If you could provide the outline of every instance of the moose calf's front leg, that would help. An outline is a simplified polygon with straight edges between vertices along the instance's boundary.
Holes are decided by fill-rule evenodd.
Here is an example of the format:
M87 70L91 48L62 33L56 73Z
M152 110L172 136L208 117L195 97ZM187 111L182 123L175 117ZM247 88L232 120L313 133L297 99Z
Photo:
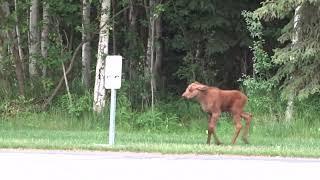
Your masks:
M220 113L212 113L211 117L209 117L208 126L208 133L207 144L210 145L211 141L211 135L213 134L215 141L216 144L218 145L222 144L220 140L218 138L216 134L216 130L215 129L217 121L220 115Z

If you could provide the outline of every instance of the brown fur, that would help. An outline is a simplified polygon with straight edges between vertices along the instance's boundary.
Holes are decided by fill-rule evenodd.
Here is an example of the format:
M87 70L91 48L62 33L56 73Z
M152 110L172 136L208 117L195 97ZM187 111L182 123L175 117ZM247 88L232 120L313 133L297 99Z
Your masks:
M218 88L205 85L198 82L195 82L190 84L182 95L182 97L189 99L195 98L200 104L203 110L209 114L208 125L208 133L207 144L210 144L211 140L211 135L213 134L216 144L221 144L221 143L216 134L215 128L219 117L222 112L228 112L232 114L234 120L235 126L235 131L234 135L232 139L232 144L234 144L239 134L241 129L242 129L241 118L245 118L246 124L243 134L243 138L242 138L245 143L249 143L248 142L247 138L251 120L252 119L252 115L243 111L247 101L247 96L241 92L237 90L222 90Z

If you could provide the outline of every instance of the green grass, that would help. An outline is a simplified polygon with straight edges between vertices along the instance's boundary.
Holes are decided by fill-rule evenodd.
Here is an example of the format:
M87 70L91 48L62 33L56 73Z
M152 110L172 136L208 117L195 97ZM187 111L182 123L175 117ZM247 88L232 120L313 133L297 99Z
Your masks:
M244 145L239 137L236 145L230 145L231 136L233 132L222 132L224 128L218 132L221 139L225 144L220 146L214 145L209 146L205 144L206 139L206 135L205 131L201 132L191 131L193 132L180 132L176 133L139 131L128 132L121 130L117 132L116 139L116 145L112 147L102 145L107 143L107 131L89 130L78 131L74 130L52 130L30 129L5 129L1 128L0 133L0 148L21 148L44 149L79 150L119 151L150 152L155 152L175 154L189 153L198 154L229 154L246 155L269 156L281 156L304 157L320 157L320 142L318 138L304 137L277 137L260 134L251 134L250 139L251 145Z
M254 107L249 107L248 111L253 112L254 116L249 137L250 145L243 144L240 136L235 146L230 144L233 133L233 125L229 116L223 114L218 123L217 130L218 136L224 145L218 146L213 144L209 146L205 144L207 136L206 131L207 126L206 115L202 112L197 104L182 101L175 103L163 105L153 113L150 111L144 112L134 112L124 108L120 108L117 117L117 127L116 142L115 146L104 146L108 143L107 130L108 115L101 116L89 115L82 115L78 118L71 114L61 111L52 111L39 113L31 112L18 113L11 116L0 117L0 148L21 148L44 149L79 150L120 151L149 152L171 153L178 154L184 153L203 154L221 154L267 156L315 157L320 157L320 121L318 121L320 114L320 110L301 107L296 114L294 120L290 123L283 122L283 111L278 108L272 109L270 103L263 103L269 107L259 110L259 114L253 111ZM320 106L311 106L314 108Z

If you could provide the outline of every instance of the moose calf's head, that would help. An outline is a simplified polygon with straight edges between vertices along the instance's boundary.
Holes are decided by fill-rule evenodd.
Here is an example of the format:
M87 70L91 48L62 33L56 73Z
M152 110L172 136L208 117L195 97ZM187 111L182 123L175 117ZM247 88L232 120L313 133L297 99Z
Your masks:
M182 97L187 98L185 99L190 99L195 97L199 95L200 92L201 94L201 91L204 91L208 89L208 86L202 84L198 82L193 82L195 83L192 83L187 87L185 91L182 95Z

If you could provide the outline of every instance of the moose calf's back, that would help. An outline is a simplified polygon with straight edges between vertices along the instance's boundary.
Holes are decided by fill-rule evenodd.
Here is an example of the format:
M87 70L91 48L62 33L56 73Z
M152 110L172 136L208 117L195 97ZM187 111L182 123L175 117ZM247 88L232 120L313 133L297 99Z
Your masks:
M238 113L242 112L245 105L247 101L247 96L241 92L236 90L223 90L213 87L209 87L209 85L205 91L199 91L199 95L195 98L201 105L203 110L210 113L215 112L229 112Z

